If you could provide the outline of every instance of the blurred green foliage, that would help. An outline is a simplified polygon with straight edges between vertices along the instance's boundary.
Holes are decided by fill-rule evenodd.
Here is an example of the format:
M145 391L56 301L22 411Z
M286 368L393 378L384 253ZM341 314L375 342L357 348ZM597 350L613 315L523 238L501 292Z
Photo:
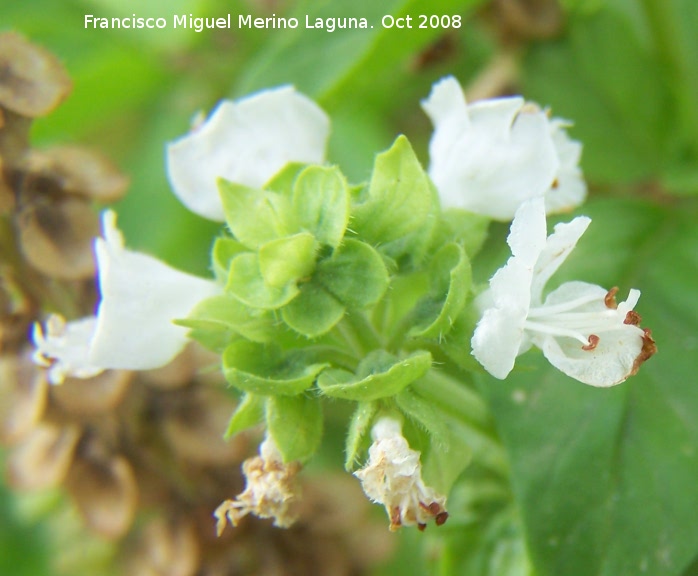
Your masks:
M395 558L381 573L572 576L693 575L698 564L698 392L696 350L698 346L698 202L698 3L693 0L563 0L564 24L551 38L508 38L497 26L497 2L482 0L375 0L267 3L215 0L139 1L93 0L37 0L4 4L0 7L0 29L16 29L59 55L74 79L74 95L52 115L36 123L33 140L40 146L73 141L93 145L113 158L132 178L131 192L117 208L129 246L154 252L179 267L205 274L214 226L188 213L169 192L163 160L164 143L184 133L195 110L209 110L218 99L289 81L321 103L333 120L330 156L354 182L366 178L376 152L385 149L400 131L408 135L425 165L429 126L418 105L438 77L451 72L467 85L504 50L517 61L514 88L575 123L571 133L585 144L583 166L592 190L592 200L578 210L593 217L592 226L555 281L573 278L644 292L638 308L659 344L659 353L631 380L612 390L595 390L565 378L532 353L521 360L527 365L504 382L482 379L479 387L489 402L511 462L511 486L477 468L467 470L453 495L449 525L425 535L406 531ZM129 16L133 13L144 16L254 14L367 17L375 27L368 30L215 30L85 30L84 14ZM45 534L16 521L7 492L0 493L0 574L49 574L41 554ZM464 25L455 31L381 29L381 15L461 14ZM504 226L496 226L476 267L488 270L505 258Z

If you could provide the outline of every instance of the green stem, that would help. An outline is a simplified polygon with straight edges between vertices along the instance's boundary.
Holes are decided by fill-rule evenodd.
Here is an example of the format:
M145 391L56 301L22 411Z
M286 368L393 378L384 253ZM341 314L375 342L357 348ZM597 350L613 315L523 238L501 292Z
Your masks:
M363 357L369 352L376 349L384 348L384 342L373 326L362 311L356 310L351 310L346 313L344 317L337 326L337 329L351 349L355 351L359 357Z
M488 408L482 397L461 380L456 379L437 368L432 368L425 376L412 384L413 390L438 405L440 409L461 421L470 423L482 429L493 429L493 421Z

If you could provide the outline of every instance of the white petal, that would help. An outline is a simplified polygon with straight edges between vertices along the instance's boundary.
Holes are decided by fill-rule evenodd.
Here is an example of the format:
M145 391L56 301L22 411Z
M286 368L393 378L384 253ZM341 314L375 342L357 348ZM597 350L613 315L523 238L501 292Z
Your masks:
M510 232L507 240L513 255L517 257L524 263L532 268L535 264L546 245L547 228L544 202L543 198L533 198L522 203L517 210L510 228Z
M436 127L430 143L430 175L436 186L444 206L463 208L498 219L507 220L512 218L518 206L526 199L543 195L549 188L558 170L558 161L551 135L548 120L544 112L525 107L521 97L493 99L469 105L464 110L464 100L460 88L454 79L449 78L435 86L430 97L423 105Z
M594 350L583 350L578 341L571 338L549 336L538 344L551 364L569 376L589 385L600 387L608 387L622 382L633 373L636 361L642 352L644 331L639 328L631 325L620 325L617 330L604 332Z
M570 139L565 129L570 123L556 118L551 121L551 133L558 156L560 164L555 184L545 195L546 207L546 213L552 213L561 212L570 210L579 205L585 200L587 193L587 188L579 165L582 149L581 143Z
M489 373L500 379L506 378L513 368L523 341L525 316L518 315L509 310L493 308L486 310L476 327L471 342L472 354Z
M584 350L578 340L566 337L546 335L533 335L534 344L540 347L551 364L569 376L589 385L600 387L608 387L622 382L633 373L636 360L642 352L644 331L636 326L623 323L627 312L633 309L639 298L639 291L631 290L627 301L619 304L617 309L609 309L604 301L608 291L599 286L581 282L568 282L560 286L546 298L545 306L554 306L573 301L587 301L576 307L575 312L603 314L607 316L608 320L595 320L596 326L593 331L600 338L594 350Z
M154 257L127 250L123 247L123 239L116 225L116 215L110 211L103 213L104 238L98 238L95 243L98 263L101 298L94 338L91 345L89 360L91 364L105 368L136 369L154 368L168 363L187 343L187 329L174 325L172 320L186 317L192 308L203 299L221 293L221 288L217 283L195 277L173 269Z
M329 118L312 100L297 92L291 85L263 91L236 102L222 101L206 122L191 133L169 144L167 150L167 170L174 193L190 210L209 219L223 221L224 215L217 187L218 177L252 187L260 187L288 162L324 163L326 145L329 133Z
M592 220L585 216L580 216L567 223L559 223L555 226L554 231L547 239L545 246L539 256L534 269L533 283L531 289L532 301L535 306L540 303L544 287L548 280L566 259L577 244L578 240L584 233Z
M529 268L521 264L516 257L512 257L504 267L497 271L490 281L490 296L494 304L484 312L476 327L471 341L472 353L488 372L497 378L504 379L512 369L517 355L521 352L524 341L524 324L529 310L531 273Z
M52 315L47 320L45 333L40 324L35 324L33 332L33 340L36 346L33 358L36 364L47 367L48 380L53 384L60 384L68 377L89 378L102 372L102 368L89 363L89 348L95 328L96 318L92 316L65 323L64 319L57 315Z

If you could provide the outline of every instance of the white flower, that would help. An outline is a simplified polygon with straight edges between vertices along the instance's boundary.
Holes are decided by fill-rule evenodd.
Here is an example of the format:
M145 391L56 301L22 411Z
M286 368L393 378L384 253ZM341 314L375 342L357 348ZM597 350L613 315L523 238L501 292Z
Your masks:
M223 100L204 123L194 128L192 132L169 144L167 148L167 168L170 182L175 194L188 209L204 217L218 221L224 221L224 214L217 187L217 179L221 178L252 187L260 187L288 162L324 163L326 145L329 133L329 118L312 100L297 92L291 85L278 88L259 92L235 102Z
M436 127L430 143L430 163L429 174L436 186L444 206L462 208L500 220L510 220L521 203L530 198L545 196L548 211L558 211L572 208L582 201L586 193L586 188L577 165L582 147L567 137L564 121L555 119L549 120L546 112L518 97L498 98L467 104L457 79L449 76L434 85L431 94L421 105Z
M372 430L373 443L369 450L369 461L365 467L354 473L361 481L364 492L373 501L384 505L390 519L390 528L393 532L402 526L417 525L420 529L424 529L428 521L433 518L437 525L441 525L449 518L445 508L446 497L437 494L434 489L424 484L421 475L420 453L411 449L401 432L401 423L386 416L377 421Z
M34 330L34 340L37 348L34 356L37 363L49 367L49 380L58 385L68 376L88 378L105 369L149 369L165 365L176 356L187 343L187 329L173 324L173 320L185 317L199 301L220 293L222 289L217 283L177 271L152 256L125 249L122 233L116 228L116 213L107 210L102 214L103 237L95 240L101 299L96 317L90 317L66 323L59 317L49 317L45 332L38 324Z
M235 527L243 517L250 513L262 518L274 518L274 526L283 527L291 526L297 518L297 507L300 493L297 481L297 475L301 468L300 462L284 463L278 448L268 435L259 448L259 455L248 459L243 464L243 470L246 480L245 490L233 500L226 500L215 510L214 515L217 520L217 533L220 537L228 522Z
M473 354L489 373L500 379L505 378L513 368L516 357L533 345L539 347L554 366L573 378L590 385L604 387L620 383L637 371L641 363L652 355L656 349L649 332L638 327L640 316L632 311L640 296L640 291L632 289L625 303L615 304L616 289L609 290L583 282L566 282L542 300L545 284L567 257L591 221L586 217L577 217L570 222L556 225L553 233L547 239L544 200L537 198L526 202L517 210L508 239L513 257L490 279L490 288L478 298L478 304L484 311L472 338Z

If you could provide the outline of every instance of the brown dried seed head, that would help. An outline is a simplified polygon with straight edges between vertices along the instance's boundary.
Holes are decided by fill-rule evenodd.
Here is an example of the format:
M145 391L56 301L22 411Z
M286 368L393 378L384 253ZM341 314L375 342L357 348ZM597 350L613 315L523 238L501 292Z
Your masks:
M44 412L47 402L47 393L48 385L45 378L41 372L26 356L7 355L0 358L0 441L5 444L13 444L25 437L35 426Z
M94 455L81 454L76 459L68 476L66 486L77 506L86 524L94 531L108 538L119 538L128 531L134 518L138 501L138 489L133 471L128 461L119 455L104 459Z
M141 533L135 552L129 555L128 570L125 572L131 576L150 576L157 574L172 576L194 576L199 568L201 552L194 528L191 523L181 519L169 519L157 518L149 523Z
M74 378L67 378L61 386L55 386L51 388L51 398L65 415L76 416L86 416L103 414L115 408L123 398L133 377L133 372L117 370L108 370L90 378L86 379Z
M0 155L0 215L7 214L13 210L16 204L15 195L5 178L4 163L2 158ZM0 110L0 117L1 115L1 108Z
M32 490L54 487L60 484L64 480L73 460L76 446L81 434L79 427L75 426L59 426L47 424L41 424L32 430L22 443L11 452L7 465L8 478L10 485L16 488Z
M21 210L16 221L19 229L19 236L23 254L36 269L50 277L70 280L92 278L95 273L95 265L92 247L92 239L99 235L99 225L97 216L85 201L75 198L45 198L27 205Z
M236 405L224 391L199 386L196 390L187 390L180 394L181 401L166 414L162 426L162 432L176 456L191 463L203 465L231 465L241 462L247 453L248 445L247 441L243 436L237 437L228 443L221 434L226 428L230 416Z
M72 84L64 67L54 55L42 48L29 42L19 34L12 32L0 33L0 106L26 117L45 116L61 103L71 91Z
M41 151L31 151L23 164L24 171L35 178L54 181L63 193L80 195L104 203L114 202L122 197L125 193L130 180L124 175L106 158L100 154L89 149L76 146L63 146Z

